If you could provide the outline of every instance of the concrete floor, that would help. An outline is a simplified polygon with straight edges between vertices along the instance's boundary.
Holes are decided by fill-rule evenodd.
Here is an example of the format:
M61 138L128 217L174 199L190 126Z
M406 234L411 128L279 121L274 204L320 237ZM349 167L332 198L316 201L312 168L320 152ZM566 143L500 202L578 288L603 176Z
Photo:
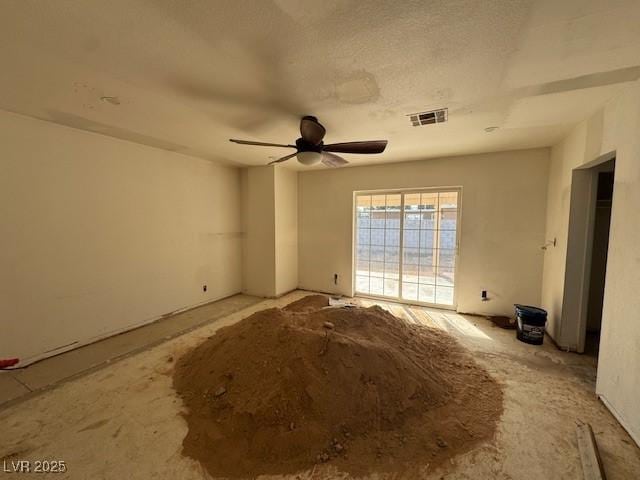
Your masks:
M17 401L104 366L112 362L144 350L215 320L243 309L260 301L259 297L239 294L221 300L203 305L172 315L167 316L143 326L46 359L22 369L0 371L0 406Z
M258 310L274 306L282 306L308 293L295 292L277 300L265 300L146 350L9 406L0 410L0 458L10 466L12 460L64 460L69 471L54 478L147 479L194 479L209 478L197 462L181 455L181 443L187 427L180 414L182 407L171 386L174 359L215 332L220 327L231 324ZM560 352L548 343L539 348L516 341L514 332L499 329L483 318L456 314L452 312L390 304L381 305L410 321L447 330L474 352L477 359L503 384L505 391L505 408L495 439L437 469L424 466L422 479L580 479L582 473L575 435L576 424L586 421L593 426L609 480L638 478L640 470L640 451L623 429L594 395L595 358ZM344 478L339 473L325 465L289 478L308 479ZM42 474L21 474L19 478L41 478ZM375 302L361 299L366 306Z

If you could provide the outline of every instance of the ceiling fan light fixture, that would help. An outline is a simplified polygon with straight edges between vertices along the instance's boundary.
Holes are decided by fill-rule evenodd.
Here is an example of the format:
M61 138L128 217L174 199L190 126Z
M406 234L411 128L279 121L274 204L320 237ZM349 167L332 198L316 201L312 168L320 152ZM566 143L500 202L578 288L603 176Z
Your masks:
M362 154L378 154L385 151L387 144L387 140L381 140L346 142L327 144L323 142L326 130L318 121L316 117L310 116L303 116L300 123L301 138L296 139L295 144L281 144L235 139L229 139L231 142L246 145L292 148L297 151L268 162L268 165L277 164L296 157L301 164L308 166L320 163L330 167L339 167L350 163L335 153Z
M296 156L299 162L304 165L312 165L316 164L320 162L322 158L322 154L319 152L309 151L304 152L298 152Z

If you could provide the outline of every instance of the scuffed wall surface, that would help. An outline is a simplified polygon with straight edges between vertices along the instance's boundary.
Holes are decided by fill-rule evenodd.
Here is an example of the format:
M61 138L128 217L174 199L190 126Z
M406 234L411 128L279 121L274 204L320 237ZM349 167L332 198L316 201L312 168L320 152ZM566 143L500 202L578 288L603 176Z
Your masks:
M275 167L275 205L276 259L276 295L281 295L297 288L298 284L298 173L283 167Z
M263 167L253 167L242 170L243 196L243 204L242 213L244 228L243 269L243 292L253 295L265 297L272 297L276 295L276 285L275 272L276 266L275 193L274 189L275 175L273 165Z
M551 160L547 201L546 238L550 240L556 238L556 246L548 248L544 254L544 264L542 290L542 304L548 313L547 331L556 342L562 343L560 335L561 322L567 248L571 191L572 169L584 162L587 127L586 122L579 126L566 138L562 142L551 149Z
M550 332L561 342L576 335L576 319L563 317L561 309L564 291L564 280L571 185L571 170L590 162L605 154L616 151L616 165L603 312L597 383L597 392L620 420L636 441L640 443L640 408L637 400L640 396L640 371L630 366L640 365L640 323L637 318L640 307L640 249L640 224L636 220L640 206L640 91L640 83L636 83L622 95L611 101L599 112L578 126L559 144L553 148L547 210L547 237L558 236L558 248L549 250L545 257L543 290L543 306L550 311Z
M604 299L602 329L598 370L597 391L618 415L637 443L640 443L640 369L634 367L640 365L640 324L638 320L640 309L640 224L637 220L640 202L640 83L605 109L605 128L600 149L602 153L616 149L616 170Z
M242 209L244 237L243 258L243 293L265 297L277 297L298 287L298 187L297 172L280 166L245 167L242 172L243 205Z
M211 162L0 111L0 296L2 332L0 336L0 356L29 360L137 326L172 311L221 298L239 292L241 288L240 179L239 169L219 166Z
M460 233L461 237L457 276L458 311L493 314L513 314L513 303L539 304L543 255L540 247L544 242L546 194L549 157L548 149L539 149L438 159L397 164L304 172L299 174L299 284L301 288L352 295L352 265L353 191L382 189L462 186L462 200ZM482 289L488 290L490 302L482 302L480 294ZM339 276L338 286L333 283L334 272Z

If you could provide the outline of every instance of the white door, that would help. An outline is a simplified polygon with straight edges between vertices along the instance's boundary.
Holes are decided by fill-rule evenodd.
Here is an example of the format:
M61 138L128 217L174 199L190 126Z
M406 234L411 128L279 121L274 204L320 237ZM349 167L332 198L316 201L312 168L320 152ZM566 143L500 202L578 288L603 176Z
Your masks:
M441 306L450 308L455 307L455 273L458 239L459 190L426 190L420 191L377 193L356 193L355 223L356 227L355 242L355 288L356 294L384 297L410 302Z

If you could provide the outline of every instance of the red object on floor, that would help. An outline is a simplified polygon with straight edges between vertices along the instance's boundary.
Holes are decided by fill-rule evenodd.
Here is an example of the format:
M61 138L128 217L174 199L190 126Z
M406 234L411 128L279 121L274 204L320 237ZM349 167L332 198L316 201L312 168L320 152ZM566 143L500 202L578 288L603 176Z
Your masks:
M0 359L0 368L4 368L9 367L16 365L19 361L19 359L17 358L13 358L11 359Z

